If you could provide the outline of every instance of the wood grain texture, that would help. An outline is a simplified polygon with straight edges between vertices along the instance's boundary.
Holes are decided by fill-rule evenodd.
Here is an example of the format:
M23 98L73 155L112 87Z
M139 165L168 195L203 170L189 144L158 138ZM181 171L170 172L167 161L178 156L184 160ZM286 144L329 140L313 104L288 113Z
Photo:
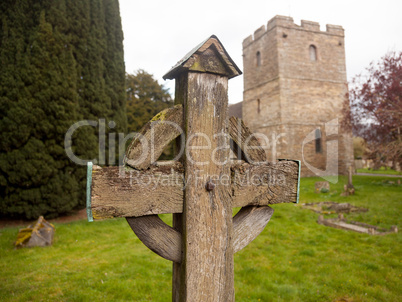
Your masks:
M175 262L180 263L182 259L181 244L181 235L178 231L164 223L157 215L150 215L152 216L132 217L126 218L127 222L138 237L147 247L157 254L166 259Z
M131 167L142 170L146 169L154 162L158 159L167 145L181 134L184 127L183 120L183 108L181 102L183 97L188 92L183 92L179 90L180 94L175 95L178 100L176 106L164 110L159 113L139 131L140 135L134 139L127 149L125 163ZM228 132L231 138L234 143L233 150L238 157L252 164L265 162L267 159L265 151L260 145L257 139L241 119L232 116L229 120L228 128ZM180 87L175 88L180 90Z
M167 225L156 215L140 217L131 217L127 218L129 225L141 241L149 248L157 254L166 259L181 265L182 255L182 250L181 233ZM268 223L274 211L272 208L266 206L260 207L251 206L253 207L243 207L233 218L233 225L234 233L233 248L234 254L244 248L260 234ZM178 297L177 293L173 295Z
M274 211L273 209L267 206L258 207L254 206L244 207L237 213L233 219L234 237L233 248L235 253L241 250L245 247L252 241L262 232L272 216Z
M236 164L231 166L232 176L232 189L233 207L239 207L253 205L258 206L281 203L297 203L297 194L299 175L298 163L291 161L280 161L275 163L268 162L258 165L251 165L247 163Z
M216 36L212 35L206 40L197 46L184 57L163 76L163 79L176 79L190 70L194 71L214 73L228 76L229 79L241 74L243 74L230 57ZM199 57L210 51L214 54L207 58L205 64Z
M150 215L152 216L134 217L127 218L129 225L141 241L149 248L157 254L166 259L180 264L182 259L182 250L181 233L167 225L156 215ZM268 206L258 207L252 206L250 207L243 207L233 218L233 233L234 237L233 244L233 252L236 253L244 248L260 234L268 223L273 214L274 210Z
M133 217L127 218L129 225L141 241L149 248L157 254L166 259L180 264L182 259L182 249L181 234L174 228L167 225L156 215L149 215L151 216ZM233 251L235 253L243 249L261 233L269 221L274 211L272 208L266 206L260 207L251 206L253 207L243 207L233 218L234 237L233 244Z
M180 301L181 279L181 271L184 271L184 265L181 263L173 262L172 267L172 302ZM182 106L187 96L187 85L185 84L187 80L187 76L183 74L179 76L179 80L175 80L175 105L180 105ZM177 230L181 234L183 234L183 213L173 213L172 218L173 228ZM179 153L183 143L180 139L176 138L174 147L175 147L174 151L176 156ZM183 240L181 240L181 244L180 248L183 252L184 248ZM179 160L183 163L185 157L181 157ZM182 117L184 121L183 111L182 109ZM182 199L184 201L184 194Z
M91 207L94 219L96 220L114 217L136 217L146 215L169 213L181 213L183 208L183 170L182 165L178 162L159 162L147 170L143 171L121 167L104 167L94 166L92 177L93 178L91 192Z
M183 262L173 262L172 267L172 301L180 301L181 278L181 271L184 271L184 267L182 263ZM182 238L183 230L183 214L179 213L175 214L173 214L173 228L181 235L180 239ZM182 240L180 240L179 247L178 247L183 254L183 252L184 248Z
M228 81L227 77L204 73L188 72L187 98L184 102L184 121L187 143L187 148L185 164L185 177L187 181L185 189L183 215L183 242L184 246L183 260L184 268L181 273L181 284L180 297L181 301L234 301L234 278L232 209L229 185L218 183L213 191L208 191L204 188L208 180L230 174L229 165L223 163L228 159L229 151L229 145L228 138L224 135L217 135L225 132L227 125L227 89ZM199 148L199 146L206 146L209 140L209 148ZM218 150L214 154L213 150Z
M283 161L273 164L266 162L266 155L258 141L240 119L227 119L228 100L227 95L228 79L241 73L215 36L210 36L170 70L165 78L176 78L176 106L162 111L146 124L128 148L125 160L127 167L94 168L92 178L92 210L94 219L113 217L126 217L129 224L140 240L155 253L174 262L172 301L234 301L234 272L233 253L243 248L263 230L274 212L267 204L297 201L298 163ZM185 130L182 145L186 152L179 162L160 163L156 162L165 147ZM246 162L228 163L230 143ZM173 228L165 224L156 214L173 213ZM243 207L236 216L232 219L232 207Z
M146 215L170 213L182 213L184 193L183 189L184 181L183 167L181 163L169 161L164 162L158 161L147 170L143 171L125 168L124 175L120 173L119 167L104 167L94 166L91 194L91 203L94 220L104 219L112 217L136 217ZM232 200L232 207L240 207L252 205L259 206L272 204L297 202L298 164L292 161L282 161L275 163L267 163L257 166L248 164L243 161L236 161L230 167L230 190L227 194Z
M265 150L261 147L259 142L242 120L233 116L229 118L228 132L231 138L235 143L233 147L233 152L237 155L239 159L243 159L251 164L258 164L267 161Z
M159 113L140 130L139 135L135 138L127 149L126 154L125 163L133 168L141 170L146 169L154 162L158 160L163 151L168 144L182 133L183 118L182 115L183 113L181 104L171 108L165 109Z
M230 78L234 77L242 73L241 72L234 63L228 55L226 51L220 42L216 37L211 37L198 49L184 65L184 67L192 71L204 72L212 73L220 75L224 75Z

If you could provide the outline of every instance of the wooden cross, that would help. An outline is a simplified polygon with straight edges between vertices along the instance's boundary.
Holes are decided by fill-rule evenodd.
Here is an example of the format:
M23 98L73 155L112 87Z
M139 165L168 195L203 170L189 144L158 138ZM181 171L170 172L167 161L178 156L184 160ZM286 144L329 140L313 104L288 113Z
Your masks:
M248 245L265 228L273 213L268 204L298 202L300 166L299 161L283 160L275 163L267 162L265 151L241 120L234 117L227 119L228 98L227 93L228 79L242 74L215 35L198 45L163 77L176 80L175 106L161 112L145 125L137 138L133 140L126 153L125 167L110 167L88 166L88 215L94 219L102 219L114 217L125 217L138 238L150 249L166 259L173 261L173 301L234 301L234 253ZM179 161L156 161L170 142L176 139L184 153ZM173 227L166 225L157 215L164 213L173 213ZM230 146L242 160L229 160ZM233 207L241 207L240 211L232 218Z

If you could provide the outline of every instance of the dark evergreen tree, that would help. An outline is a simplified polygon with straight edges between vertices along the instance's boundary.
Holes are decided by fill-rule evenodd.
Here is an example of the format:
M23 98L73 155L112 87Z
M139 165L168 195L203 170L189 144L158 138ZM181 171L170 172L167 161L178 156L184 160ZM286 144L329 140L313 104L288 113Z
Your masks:
M121 24L117 0L68 0L18 1L2 0L0 4L0 200L0 216L25 217L31 219L40 215L55 216L83 206L85 202L85 168L74 163L67 157L64 147L64 140L67 130L76 122L83 120L98 120L103 117L107 122L112 120L117 124L113 131L124 132L126 125L125 110L124 67ZM76 155L84 160L98 157L98 128L88 126L79 128L74 134L72 148Z

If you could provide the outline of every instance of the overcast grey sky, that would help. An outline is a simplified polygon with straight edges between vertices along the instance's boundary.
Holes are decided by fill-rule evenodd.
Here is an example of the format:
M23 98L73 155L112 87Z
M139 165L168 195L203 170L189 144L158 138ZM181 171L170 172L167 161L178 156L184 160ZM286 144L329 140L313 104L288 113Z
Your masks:
M359 73L363 72L370 62L378 59L391 50L402 50L402 0L365 1L359 0L307 1L285 0L234 0L230 1L208 0L199 1L183 0L150 0L146 1L120 0L120 9L124 34L124 43L126 72L131 73L138 69L143 69L151 74L174 94L174 80L163 81L162 76L189 51L212 34L217 35L229 54L242 71L243 67L242 58L242 41L262 25L266 25L269 19L277 15L291 16L296 24L300 24L300 20L318 21L323 31L326 24L342 25L345 30L346 66L349 80ZM229 103L235 103L242 101L243 81L242 75L229 81Z

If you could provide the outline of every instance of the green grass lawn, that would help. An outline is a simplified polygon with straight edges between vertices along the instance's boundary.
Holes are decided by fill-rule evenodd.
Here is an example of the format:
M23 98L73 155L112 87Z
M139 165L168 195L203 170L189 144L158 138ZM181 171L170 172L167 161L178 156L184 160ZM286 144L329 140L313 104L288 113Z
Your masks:
M402 293L402 233L380 236L373 236L329 228L315 223L319 215L294 204L274 205L275 212L266 229L246 248L235 255L235 279L236 301L401 301ZM50 247L14 250L12 245L19 228L0 229L0 301L171 301L171 263L154 254L143 245L131 230L124 218L90 223L83 221L66 224L57 224L54 245ZM392 225L402 226L402 186L397 186L395 178L354 176L355 196L340 197L345 178L333 185L328 193L314 194L314 184L319 178L302 178L300 203L307 202L329 201L346 202L369 208L368 213L347 215L348 219L379 225L388 228ZM166 214L163 219L170 220Z
M382 166L379 170L375 170L367 168L359 169L357 169L357 172L359 173L363 173L380 174L399 175L402 175L402 172L400 171L393 170L389 168L383 167Z

